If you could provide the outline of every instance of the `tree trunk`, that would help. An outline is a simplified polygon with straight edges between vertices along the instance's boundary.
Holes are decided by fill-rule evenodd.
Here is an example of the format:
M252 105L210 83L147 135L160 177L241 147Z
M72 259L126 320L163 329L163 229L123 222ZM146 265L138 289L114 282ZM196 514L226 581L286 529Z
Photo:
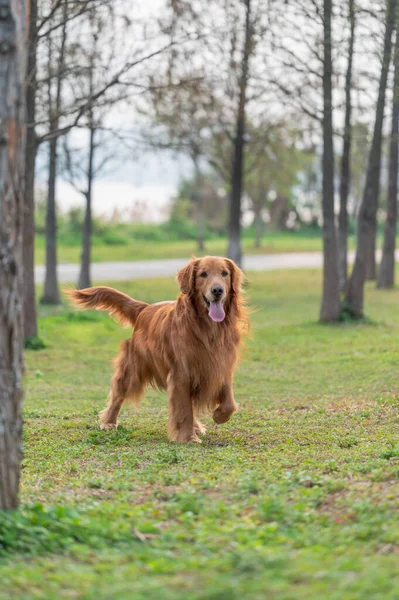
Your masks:
M375 216L374 214L370 224L370 228L369 243L367 248L366 257L366 281L372 281L376 280L377 274L376 256L377 244L377 210ZM377 207L378 205L378 198L377 200Z
M25 170L24 211L23 235L24 303L24 338L37 337L37 323L34 270L34 241L35 237L34 216L34 201L35 167L37 148L37 143L35 131L35 111L36 85L36 61L37 41L36 37L37 17L37 0L31 0L30 7L29 32L28 59L26 94L27 128L26 137Z
M46 221L46 267L44 288L44 292L40 302L43 304L60 304L60 298L57 273L57 236L56 213L56 198L57 158L57 137L53 137L49 143L49 166L48 191ZM68 3L64 1L63 21L58 61L56 92L55 102L54 107L51 96L51 80L52 76L51 69L51 38L49 41L49 95L50 131L57 131L59 124L59 119L61 110L62 92L62 85L65 74L64 75L67 30L67 19Z
M40 302L43 304L60 304L60 298L57 271L57 236L56 213L56 203L55 199L56 191L57 159L57 138L50 140L49 157L49 166L48 189L46 221L46 268L45 275L44 292Z
M323 81L323 105L324 109L323 118L323 214L323 294L320 315L321 322L331 322L338 321L340 316L340 304L337 240L334 207L334 160L333 137L332 106L332 45L331 32L332 0L324 0L324 58Z
M339 233L339 260L340 282L340 290L344 291L346 286L348 269L347 257L348 247L348 215L347 204L350 187L350 167L351 145L351 113L352 109L351 100L352 76L353 54L355 30L355 13L354 0L349 0L349 11L350 33L348 52L348 61L345 84L345 113L344 136L343 151L341 165L340 190L340 201L339 224L338 235Z
M251 48L252 27L251 22L251 0L245 0L246 10L245 38L240 81L239 100L236 125L236 132L233 155L231 182L230 205L228 228L228 247L227 254L237 265L241 266L242 260L241 235L241 199L243 187L243 176L245 125L246 96L248 79L249 63Z
M387 7L386 27L385 28L383 61L381 71L372 143L370 151L364 191L362 202L359 212L358 221L357 246L355 262L352 273L347 286L346 299L347 308L354 318L362 318L364 309L364 285L367 274L367 264L371 264L370 257L370 249L375 254L374 234L375 230L374 225L376 219L380 182L382 132L386 90L392 43L392 34L394 26L396 6L396 0L389 0Z
M92 225L92 193L93 171L95 148L95 127L90 128L89 155L87 178L86 207L82 235L82 245L81 264L78 285L78 289L83 289L91 286L91 277L90 273L91 259L91 247Z
M395 264L395 255L397 220L398 186L398 161L399 151L398 147L399 131L399 35L397 26L397 30L394 55L394 76L393 93L392 116L389 164L389 178L387 204L387 212L384 230L384 238L382 259L381 261L377 285L378 288L390 288L394 286ZM398 20L398 14L395 22L399 25Z
M0 0L0 197L0 400L0 510L17 508L20 472L22 419L21 411L22 395L23 353L23 326L22 285L23 275L22 252L23 218L23 202L25 139L25 104L24 89L26 66L26 30L28 3L24 0Z

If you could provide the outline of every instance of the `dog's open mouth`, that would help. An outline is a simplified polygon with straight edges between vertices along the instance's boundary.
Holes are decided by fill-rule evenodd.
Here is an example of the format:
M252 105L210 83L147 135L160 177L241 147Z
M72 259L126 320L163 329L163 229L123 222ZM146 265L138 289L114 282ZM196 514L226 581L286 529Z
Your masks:
M210 318L215 322L222 322L225 317L225 313L222 300L214 301L210 301L204 296L203 296L206 306L207 306Z

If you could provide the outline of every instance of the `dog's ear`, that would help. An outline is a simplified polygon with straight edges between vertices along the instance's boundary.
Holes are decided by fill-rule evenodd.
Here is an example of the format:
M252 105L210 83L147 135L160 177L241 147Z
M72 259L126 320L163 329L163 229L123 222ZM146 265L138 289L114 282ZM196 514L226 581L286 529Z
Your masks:
M193 292L195 288L195 276L196 268L198 261L195 256L192 256L191 261L184 267L178 271L177 276L177 280L179 284L181 292L184 294L189 294Z
M226 259L230 271L231 279L231 288L233 293L237 295L241 293L244 282L246 278L242 270L230 259Z

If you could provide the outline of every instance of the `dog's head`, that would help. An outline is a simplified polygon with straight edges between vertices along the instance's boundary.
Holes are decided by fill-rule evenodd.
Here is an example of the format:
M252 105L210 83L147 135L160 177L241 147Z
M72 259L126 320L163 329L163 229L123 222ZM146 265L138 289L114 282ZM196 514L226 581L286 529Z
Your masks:
M200 259L193 257L191 261L177 273L177 278L182 293L191 296L195 301L198 308L202 311L206 311L211 319L216 322L222 322L236 297L240 294L244 279L244 274L232 260L226 258L207 256Z

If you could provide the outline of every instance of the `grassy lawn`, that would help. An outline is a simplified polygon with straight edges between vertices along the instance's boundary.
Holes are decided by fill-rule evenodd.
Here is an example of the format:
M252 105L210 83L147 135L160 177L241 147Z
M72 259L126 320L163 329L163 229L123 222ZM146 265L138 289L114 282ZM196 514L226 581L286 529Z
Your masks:
M164 242L154 241L132 240L125 244L108 245L102 244L93 246L93 262L142 260L165 258L182 258L189 257L198 250L196 242L191 240L171 241ZM321 237L317 235L283 232L265 234L261 248L255 249L253 239L243 238L243 249L248 254L261 254L287 252L298 252L319 251L322 247ZM58 248L58 260L62 263L76 263L80 261L80 245L64 245L61 238ZM205 254L218 255L225 255L228 241L224 239L214 239L206 242ZM45 264L45 252L44 237L38 236L36 240L35 258L36 264Z
M41 316L41 333L49 348L27 354L22 508L16 515L0 516L0 599L164 600L363 599L399 599L399 390L399 291L378 292L369 286L367 293L368 324L323 326L316 323L320 298L320 271L297 271L252 275L248 291L251 305L260 309L252 315L253 332L236 378L235 391L241 409L226 426L217 427L208 419L209 430L202 445L177 445L166 441L167 406L164 395L150 390L138 414L130 407L124 408L118 432L100 432L95 414L104 406L111 370L110 362L120 341L130 334L101 313L73 313L67 309L49 310ZM141 281L119 286L141 300L156 301L176 296L176 284L171 280Z

